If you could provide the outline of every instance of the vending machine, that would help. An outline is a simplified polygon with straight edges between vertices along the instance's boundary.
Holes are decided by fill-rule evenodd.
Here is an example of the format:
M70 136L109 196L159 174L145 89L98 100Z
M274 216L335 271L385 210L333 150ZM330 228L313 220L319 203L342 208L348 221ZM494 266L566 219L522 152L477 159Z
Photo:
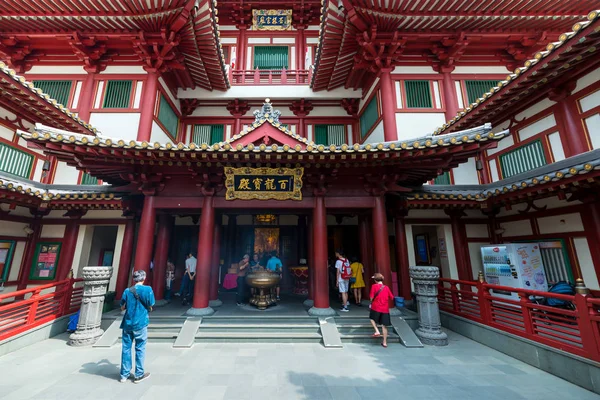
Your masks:
M487 283L516 288L522 288L531 290L548 291L548 285L542 260L540 247L538 243L516 243L514 244L508 244L484 246L481 250L485 278ZM516 300L520 299L515 292L492 290L491 293L497 296L511 298Z

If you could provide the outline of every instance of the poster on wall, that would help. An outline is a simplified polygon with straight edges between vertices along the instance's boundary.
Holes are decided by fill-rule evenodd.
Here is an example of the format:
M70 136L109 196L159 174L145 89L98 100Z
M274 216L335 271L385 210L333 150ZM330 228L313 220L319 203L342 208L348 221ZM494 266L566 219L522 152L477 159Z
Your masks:
M33 263L30 275L30 279L35 280L51 280L55 278L59 257L61 247L61 243L42 242L37 244Z
M15 241L9 241L0 241L0 282L7 282L9 273L12 260L12 257L16 243Z

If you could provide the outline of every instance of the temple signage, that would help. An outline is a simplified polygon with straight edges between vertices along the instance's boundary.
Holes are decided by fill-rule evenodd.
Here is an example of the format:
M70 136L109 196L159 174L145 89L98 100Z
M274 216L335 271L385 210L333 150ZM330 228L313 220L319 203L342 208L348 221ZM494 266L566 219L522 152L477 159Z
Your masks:
M291 30L292 14L292 10L253 10L253 30Z
M246 200L254 199L265 200L273 199L278 200L302 200L302 195L301 191L302 185L303 168L235 168L225 167L226 181L226 199L229 200L239 199Z

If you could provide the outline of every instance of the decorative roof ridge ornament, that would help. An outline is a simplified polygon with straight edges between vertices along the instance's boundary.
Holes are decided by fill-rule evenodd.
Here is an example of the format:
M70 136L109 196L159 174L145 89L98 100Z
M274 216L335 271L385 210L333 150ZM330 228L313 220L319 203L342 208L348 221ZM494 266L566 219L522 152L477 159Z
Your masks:
M278 110L274 110L269 98L266 98L261 109L259 110L254 110L253 114L255 118L255 123L259 123L263 120L272 120L272 124L280 123L279 119L282 113Z

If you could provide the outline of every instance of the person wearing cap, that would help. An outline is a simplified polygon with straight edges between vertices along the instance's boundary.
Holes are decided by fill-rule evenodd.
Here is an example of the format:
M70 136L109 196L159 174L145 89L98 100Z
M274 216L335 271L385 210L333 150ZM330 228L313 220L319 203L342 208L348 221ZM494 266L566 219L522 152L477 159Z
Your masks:
M394 298L390 289L383 284L384 276L380 273L375 273L372 277L375 283L371 286L370 297L371 302L369 319L375 331L375 333L371 336L376 337L382 336L377 326L380 324L383 332L383 339L382 346L387 348L387 343L388 331L387 327L391 325L390 312L390 301Z
M152 288L143 284L146 278L146 272L142 270L138 270L133 273L134 286L125 289L120 302L121 310L124 311L123 319L121 323L122 335L122 354L120 376L120 382L123 383L129 379L132 367L132 357L131 350L133 342L135 341L135 362L134 383L139 383L148 378L150 374L144 371L144 362L146 350L147 334L147 329L149 322L149 312L155 304L155 298Z

